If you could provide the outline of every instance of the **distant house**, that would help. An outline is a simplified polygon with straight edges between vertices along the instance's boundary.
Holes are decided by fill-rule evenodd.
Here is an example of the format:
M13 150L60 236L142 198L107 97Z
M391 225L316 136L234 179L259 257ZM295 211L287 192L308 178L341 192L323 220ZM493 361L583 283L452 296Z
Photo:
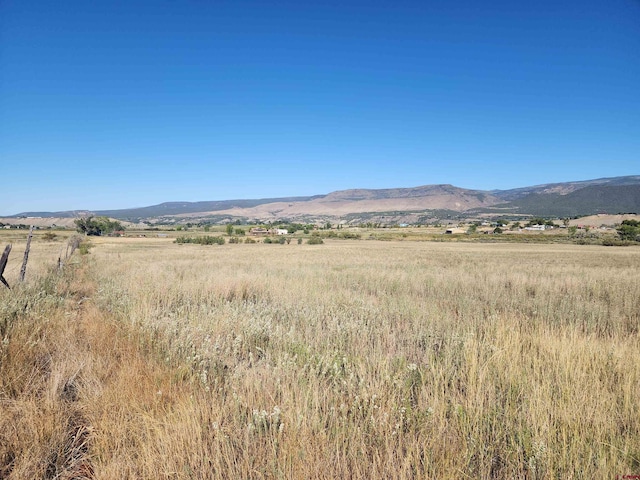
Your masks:
M288 234L288 230L286 229L279 229L275 228L277 229L272 229L271 232L276 235L286 235Z
M445 234L460 234L465 233L465 230L464 230L460 228L450 228L445 231Z
M546 230L547 226L545 225L536 225L538 224L530 226L524 228L525 230L530 231L542 231Z
M266 229L258 227L253 227L255 228L251 228L249 232L252 235L257 236L268 235L269 233L270 232Z

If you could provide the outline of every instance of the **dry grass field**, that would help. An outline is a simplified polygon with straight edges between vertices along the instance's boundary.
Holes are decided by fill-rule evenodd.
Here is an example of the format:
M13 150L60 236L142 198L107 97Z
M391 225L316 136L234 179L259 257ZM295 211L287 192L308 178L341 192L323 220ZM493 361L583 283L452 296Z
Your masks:
M640 249L597 246L358 241L325 241L324 245L227 244L223 246L177 245L171 239L97 238L88 255L75 255L64 271L47 273L47 262L54 266L62 242L34 242L34 265L26 283L0 292L0 478L177 478L343 478L524 479L609 478L640 473ZM8 274L20 263L23 246L16 242Z

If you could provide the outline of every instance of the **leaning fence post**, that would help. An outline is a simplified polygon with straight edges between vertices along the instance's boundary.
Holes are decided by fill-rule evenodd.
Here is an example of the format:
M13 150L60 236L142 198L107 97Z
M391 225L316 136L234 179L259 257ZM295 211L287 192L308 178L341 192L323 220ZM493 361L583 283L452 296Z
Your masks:
M8 259L9 254L13 245L9 244L5 247L5 249L0 259L0 282L2 282L6 287L10 289L10 287L8 283L4 277L3 278L3 273L5 269Z
M29 235L28 235L26 247L22 265L19 276L19 281L23 283L26 274L26 270L30 249L30 245L33 233L34 226L32 225L30 228Z

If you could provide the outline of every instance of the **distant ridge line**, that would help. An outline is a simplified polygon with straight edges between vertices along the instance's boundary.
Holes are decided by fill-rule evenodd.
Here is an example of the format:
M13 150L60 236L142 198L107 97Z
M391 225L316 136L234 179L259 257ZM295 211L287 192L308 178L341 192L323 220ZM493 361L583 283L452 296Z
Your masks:
M487 190L465 189L449 184L437 184L400 188L338 190L325 195L187 202L170 201L146 207L90 211L86 210L75 210L59 212L24 212L10 217L72 218L89 215L97 215L135 222L161 218L215 218L217 222L235 218L266 220L313 218L342 218L376 213L394 212L400 215L404 212L454 212L474 214L501 212L514 215L569 216L588 215L598 213L640 213L640 175L631 175L566 182L550 183L504 190Z

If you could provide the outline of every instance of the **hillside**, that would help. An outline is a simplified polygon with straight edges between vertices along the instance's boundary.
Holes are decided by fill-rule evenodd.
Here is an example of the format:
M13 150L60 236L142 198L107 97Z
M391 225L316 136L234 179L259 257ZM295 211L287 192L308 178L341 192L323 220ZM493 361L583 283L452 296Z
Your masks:
M630 176L538 185L507 190L484 191L460 188L449 184L427 185L409 188L367 189L348 189L315 196L187 202L168 202L147 207L115 210L55 212L30 212L18 214L13 217L72 218L87 214L102 215L129 222L173 223L196 222L224 223L235 220L258 222L289 220L311 222L345 220L351 222L371 221L415 223L443 219L458 219L497 215L563 217L597 214L640 213L640 176Z
M607 213L611 214L622 213L635 213L640 211L640 185L603 186L599 185L585 187L567 194L551 193L546 194L534 193L513 201L509 206L517 212L525 212L533 215L567 217L590 215L597 213Z
M545 195L549 194L566 195L578 190L594 186L617 186L640 185L640 176L625 176L621 177L604 178L589 180L546 184L505 190L501 190L493 191L492 193L503 200L510 201L516 200L534 194Z

